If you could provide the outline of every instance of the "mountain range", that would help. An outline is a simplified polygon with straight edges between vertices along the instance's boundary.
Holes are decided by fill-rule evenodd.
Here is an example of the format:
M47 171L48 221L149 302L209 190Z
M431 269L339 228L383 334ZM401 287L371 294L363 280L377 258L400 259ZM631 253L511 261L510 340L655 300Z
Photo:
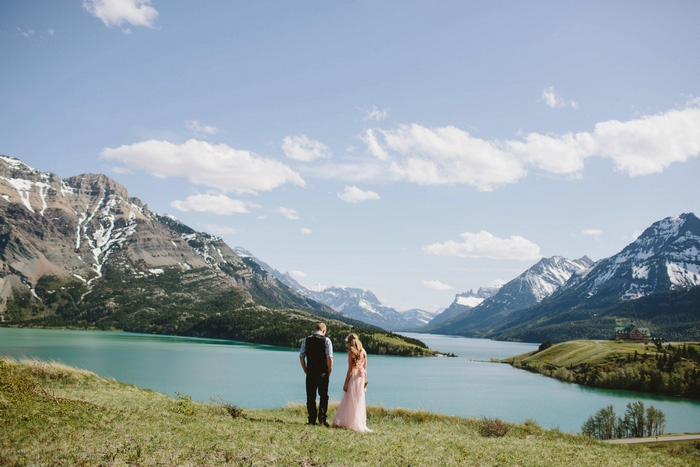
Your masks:
M220 238L195 231L171 216L162 216L152 212L138 199L129 197L126 189L104 175L86 174L62 180L53 174L38 171L13 158L0 155L0 253L1 257L0 297L3 303L16 291L26 291L36 298L36 288L44 277L55 277L60 280L79 283L89 292L108 282L116 272L126 280L162 277L168 271L174 270L187 276L190 283L206 283L212 292L235 290L242 304L260 303L265 305L331 312L329 308L292 293L263 270L237 256ZM131 292L137 296L140 287Z
M501 322L512 312L530 307L539 303L553 293L567 281L574 273L582 271L594 264L587 256L577 260L571 260L558 256L548 258L544 258L517 277L499 288L497 292L486 298L480 303L445 321L428 327L432 332L443 333L472 333L479 336L483 329L490 329L493 325Z
M424 310L416 309L400 312L393 308L383 305L372 291L359 288L331 286L318 290L312 290L303 286L288 273L282 273L257 258L250 252L242 247L237 247L233 250L241 257L251 259L262 266L271 274L293 290L306 297L326 305L348 317L389 330L406 330L422 327L429 322L435 315Z
M545 258L500 288L484 288L457 295L454 302L438 317L419 309L401 312L383 305L370 290L337 286L312 291L253 256L243 248L231 249L221 238L194 230L171 216L154 213L138 199L129 197L127 189L104 175L85 174L65 179L30 167L16 159L0 155L0 322L47 326L66 326L220 337L295 346L298 334L319 317L363 329L415 330L489 338L535 341L609 337L615 325L635 322L666 338L700 340L700 221L692 212L657 221L618 254L593 263L587 256L574 261L559 256Z
M296 346L319 319L334 320L333 332L341 333L357 328L378 351L420 353L422 344L413 342L401 350L384 344L389 341L396 343L394 334L384 343L377 328L350 318L319 302L295 292L250 258L238 256L221 238L196 231L171 216L154 213L138 199L129 197L127 189L104 175L85 174L64 179L28 166L16 158L0 156L0 322L27 325L112 329L180 335L206 336L291 346Z
M614 326L631 322L649 328L652 334L668 340L700 340L700 228L700 221L692 212L656 221L634 241L617 254L599 261L589 268L575 275L547 299L535 306L515 312L492 330L491 337L507 339L540 339L545 335L556 336L556 341L582 337L593 338L609 338Z
M653 335L676 339L700 339L700 303L697 299L700 282L700 220L691 212L655 222L634 241L617 254L594 263L586 257L573 261L558 257L544 259L504 286L495 295L453 317L439 323L431 323L422 330L433 332L536 342L544 340L560 341L577 338L609 339L615 326L635 322L640 326L649 327Z

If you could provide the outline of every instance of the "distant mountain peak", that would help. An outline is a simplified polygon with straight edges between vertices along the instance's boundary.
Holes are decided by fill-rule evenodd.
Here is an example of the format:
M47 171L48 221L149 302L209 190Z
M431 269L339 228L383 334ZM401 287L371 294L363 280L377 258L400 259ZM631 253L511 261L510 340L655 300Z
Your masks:
M543 258L517 277L499 288L497 292L473 306L464 306L473 303L465 300L464 296L457 296L455 303L433 321L430 325L437 324L436 332L451 332L457 329L463 332L490 326L501 321L511 313L535 305L550 296L576 273L584 270L591 266L592 261L585 256L578 260L572 260L559 256L555 256L548 258ZM448 318L440 320L444 315ZM448 309L452 316L447 315Z
M636 299L655 292L700 285L700 221L692 212L676 216L668 217L652 224L634 241L625 247L620 253L600 261L583 277L571 286L583 291L585 297L593 297L601 294L618 296L625 300Z
M322 286L318 284L311 289L304 287L288 273L282 273L263 261L255 257L253 253L242 247L237 247L233 250L240 256L252 259L287 286L304 296L324 304L350 318L361 321L390 330L403 330L417 328L427 323L433 315L423 310L410 310L406 312L400 312L384 305L371 290L354 287L340 286Z

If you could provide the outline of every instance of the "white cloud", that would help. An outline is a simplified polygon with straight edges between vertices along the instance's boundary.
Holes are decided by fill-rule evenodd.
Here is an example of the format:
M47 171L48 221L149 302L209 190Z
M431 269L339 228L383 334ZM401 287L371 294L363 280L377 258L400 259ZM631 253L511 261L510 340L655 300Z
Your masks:
M506 184L514 183L526 176L531 168L554 174L579 175L584 169L587 158L599 157L611 160L615 169L631 176L638 176L661 172L674 162L684 162L700 153L700 100L694 100L684 107L623 122L615 120L600 122L589 132L554 134L530 133L519 139L503 140L486 140L472 136L466 131L452 126L429 128L416 124L402 125L392 130L368 130L361 136L374 160L328 167L323 169L330 176L352 181L402 180L424 185L468 184L482 191L489 191Z
M438 280L434 280L430 281L423 280L422 282L423 286L424 286L430 289L442 291L446 291L453 290L453 287L449 285L443 283Z
M297 220L299 219L299 215L297 214L296 210L290 208L280 207L280 208L274 211L274 212L279 213L286 217L288 219L293 220Z
M132 170L143 170L152 175L160 178L175 177L184 177L191 183L216 188L224 192L253 193L272 190L285 183L291 183L301 186L306 184L299 174L287 166L277 161L260 157L248 151L235 149L223 144L215 145L202 141L191 139L182 144L176 144L165 141L152 140L116 148L105 148L99 158L106 160L119 161Z
M346 186L343 192L337 194L340 199L345 202L350 203L357 203L362 201L375 200L380 200L380 195L375 192L371 191L367 191L363 190L356 186Z
M386 119L389 113L385 110L381 110L379 109L375 106L373 106L372 109L368 110L366 116L365 115L365 120L369 120L380 121Z
M51 36L54 36L55 34L55 29L50 29L46 32Z
M683 162L700 154L700 102L696 101L683 109L674 109L664 113L650 116L644 116L638 119L625 122L613 120L596 124L593 134L596 146L595 153L613 160L616 170L625 171L631 176L645 175L661 172L673 162Z
M578 110L578 103L572 100L567 100L561 97L554 89L551 85L550 87L543 89L541 97L544 101L546 105L553 109L558 108L570 107Z
M583 171L585 159L591 155L591 150L594 146L593 137L590 133L580 133L576 134L568 133L560 136L544 135L536 133L527 134L523 141L507 141L503 145L511 154L523 162L531 164L547 172L557 174L569 174Z
M303 234L307 235L312 234L312 230L308 228L301 228L300 231Z
M221 226L217 224L206 224L204 227L206 231L212 234L219 236L233 234L237 233L237 229L233 227L227 226Z
M202 125L199 121L195 120L190 120L186 122L187 128L191 130L195 135L204 138L208 136L216 134L219 130L217 127L208 125Z
M321 158L330 158L332 154L326 145L318 141L310 139L305 135L301 135L297 136L286 136L281 147L286 156L292 159L300 161L309 162Z
M597 239L598 238L602 235L603 231L599 229L587 229L582 232L583 235L587 236L591 236Z
M364 134L360 136L360 139L367 144L368 152L374 156L378 159L384 161L389 159L389 154L380 144L372 129L367 129Z
M307 276L307 274L301 271L293 270L288 273L291 275L291 276L301 278L306 278Z
M483 191L489 191L500 185L515 182L526 174L522 162L512 154L502 149L499 143L473 137L467 132L453 126L430 129L417 124L399 126L397 130L383 132L387 149L403 157L392 160L390 171L399 179L425 185L467 183Z
M539 246L520 236L512 236L508 238L498 238L483 229L480 233L467 232L460 235L463 240L458 242L452 240L442 243L436 243L423 247L424 252L442 256L450 256L474 258L506 259L513 260L529 260L542 258Z
M151 5L151 0L83 0L83 8L91 14L102 20L107 27L115 26L120 27L124 24L127 23L133 26L142 26L150 28L155 28L154 23L159 14ZM127 34L131 33L131 29L123 28L123 32Z
M246 206L259 206L239 200L232 199L225 195L198 194L190 196L184 201L177 200L172 202L171 206L181 211L186 212L192 211L199 212L206 212L221 215L229 215L239 213L250 213Z

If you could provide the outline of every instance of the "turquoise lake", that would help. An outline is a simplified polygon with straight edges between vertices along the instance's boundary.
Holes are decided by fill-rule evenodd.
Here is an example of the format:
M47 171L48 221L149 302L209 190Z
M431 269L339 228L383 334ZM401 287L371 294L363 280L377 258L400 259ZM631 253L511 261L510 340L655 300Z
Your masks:
M465 417L494 417L513 422L521 422L532 418L545 429L559 427L562 431L578 432L587 417L606 405L613 405L617 414L622 415L628 402L642 400L646 406L652 405L666 413L667 433L700 432L700 401L652 395L626 391L600 390L562 382L501 364L487 362L492 358L505 358L536 349L536 344L503 342L449 336L406 333L425 342L430 348L457 354L457 358L420 358L369 356L367 403L392 408L420 409ZM18 329L0 328L0 355L20 359L24 357L56 361L92 371L100 375L174 396L176 391L208 403L213 397L246 408L277 408L292 402L304 403L305 399L304 376L298 359L298 350L220 340L112 332ZM347 363L346 354L337 352L329 389L331 400L340 400Z

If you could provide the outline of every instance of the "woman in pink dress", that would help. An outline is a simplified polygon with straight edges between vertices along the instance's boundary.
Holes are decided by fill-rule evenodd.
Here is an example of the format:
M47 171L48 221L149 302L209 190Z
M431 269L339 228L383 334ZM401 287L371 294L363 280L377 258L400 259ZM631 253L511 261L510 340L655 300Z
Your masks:
M348 343L348 370L343 388L344 395L332 422L333 427L337 427L348 428L355 431L362 432L372 432L366 425L366 414L365 393L366 379L367 355L357 335L353 333L349 335L346 339Z

